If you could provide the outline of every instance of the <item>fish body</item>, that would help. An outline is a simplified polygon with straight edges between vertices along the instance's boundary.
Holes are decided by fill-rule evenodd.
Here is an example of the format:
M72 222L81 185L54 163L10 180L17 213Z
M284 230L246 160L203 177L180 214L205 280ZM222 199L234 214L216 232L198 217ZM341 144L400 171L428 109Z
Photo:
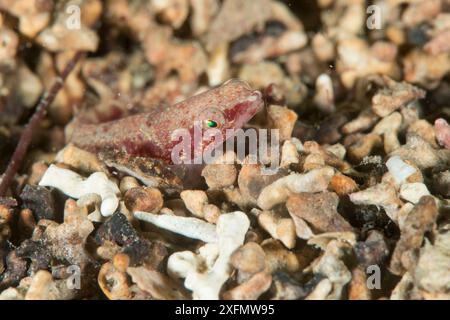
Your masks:
M172 139L172 135L175 130L185 129L193 135L195 123L215 124L222 133L225 141L226 131L242 128L264 105L262 95L259 91L253 90L244 81L232 79L220 86L194 96L172 106L158 108L148 113L139 114L108 122L96 124L89 124L73 123L67 140L79 147L91 152L98 153L106 149L125 153L131 156L147 157L162 160L170 164L172 163L171 158L172 150L178 142ZM203 149L215 141L201 145Z

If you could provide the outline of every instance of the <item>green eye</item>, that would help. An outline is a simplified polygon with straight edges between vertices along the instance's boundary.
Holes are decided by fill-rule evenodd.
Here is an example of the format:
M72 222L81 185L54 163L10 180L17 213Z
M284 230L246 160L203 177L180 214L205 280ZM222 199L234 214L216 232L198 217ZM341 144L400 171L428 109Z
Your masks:
M217 126L217 122L216 122L212 120L207 120L206 123L207 127L212 128L218 127Z

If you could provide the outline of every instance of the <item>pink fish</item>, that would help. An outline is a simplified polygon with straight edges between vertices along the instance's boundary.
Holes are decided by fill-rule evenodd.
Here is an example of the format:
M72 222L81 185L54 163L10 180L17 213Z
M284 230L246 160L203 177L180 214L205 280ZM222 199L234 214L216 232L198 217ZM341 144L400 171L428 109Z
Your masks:
M133 156L146 157L163 160L168 163L172 163L171 158L172 150L178 142L172 140L172 133L178 129L185 129L194 134L194 123L204 123L205 128L214 127L221 131L224 139L227 130L242 128L265 104L261 93L250 88L248 84L242 81L233 79L218 87L192 97L169 107L160 107L148 113L139 114L108 122L97 124L82 124L75 121L71 126L71 132L68 136L68 141L83 149L96 153L105 150L115 150ZM216 142L214 140L202 145L203 149Z

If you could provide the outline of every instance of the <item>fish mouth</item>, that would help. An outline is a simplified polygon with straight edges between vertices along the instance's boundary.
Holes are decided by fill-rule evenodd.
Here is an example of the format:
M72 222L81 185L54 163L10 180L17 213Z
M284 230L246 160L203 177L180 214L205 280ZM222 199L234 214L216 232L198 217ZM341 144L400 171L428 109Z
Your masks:
M253 102L249 107L247 111L248 111L249 117L245 120L247 121L251 120L256 114L262 110L264 106L264 102L263 95L260 91L256 90L255 90L249 98L248 100L252 102Z
M229 128L234 128L236 129L241 128L258 113L262 109L264 105L264 101L262 97L262 92L255 90L244 100L236 104L229 109L225 110L224 115L228 124L229 124Z

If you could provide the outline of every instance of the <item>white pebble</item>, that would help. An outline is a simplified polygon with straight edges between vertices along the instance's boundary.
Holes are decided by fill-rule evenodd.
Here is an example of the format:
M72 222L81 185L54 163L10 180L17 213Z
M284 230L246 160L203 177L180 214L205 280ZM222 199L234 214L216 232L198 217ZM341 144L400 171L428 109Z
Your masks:
M249 220L245 213L237 211L230 213L222 214L218 219L216 232L218 236L218 244L207 244L199 249L199 254L195 255L190 252L176 252L169 257L168 264L168 273L175 276L185 278L184 284L186 288L192 291L194 300L218 300L221 289L223 285L231 275L232 269L230 262L230 258L233 252L243 244L250 224Z
M421 183L406 183L401 186L400 192L400 196L401 198L414 204L418 203L421 197L426 195L430 195L430 193L425 184Z
M85 195L94 193L100 195L102 201L100 211L103 216L109 216L113 214L119 205L119 201L116 195L120 193L120 191L116 183L108 179L107 175L102 172L96 172L92 174L86 179L78 174L70 170L51 165L46 171L39 184L41 186L54 187L70 197L76 199L78 199Z
M405 182L407 178L414 174L417 170L412 166L411 166L406 163L398 156L394 156L390 158L387 160L386 165L389 171L392 175L397 183L401 185Z
M213 243L218 241L216 230L216 225L208 223L200 219L191 217L184 217L173 215L159 215L145 212L135 211L134 216L138 219L151 223L159 227L193 239L197 239L207 243Z

